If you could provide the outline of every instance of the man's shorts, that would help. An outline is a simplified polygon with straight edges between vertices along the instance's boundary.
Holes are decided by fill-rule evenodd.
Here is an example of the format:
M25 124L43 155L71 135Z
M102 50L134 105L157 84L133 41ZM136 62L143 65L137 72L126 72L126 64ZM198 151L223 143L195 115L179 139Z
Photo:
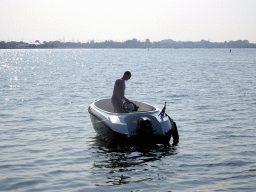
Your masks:
M123 104L118 101L114 100L111 99L111 102L114 108L114 112L119 113L125 113L125 111L123 109Z

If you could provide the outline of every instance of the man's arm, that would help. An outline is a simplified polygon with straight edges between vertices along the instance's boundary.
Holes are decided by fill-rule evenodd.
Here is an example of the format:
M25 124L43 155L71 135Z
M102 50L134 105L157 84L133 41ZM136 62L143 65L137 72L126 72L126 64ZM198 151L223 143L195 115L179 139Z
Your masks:
M131 102L125 97L124 95L124 100L127 102Z

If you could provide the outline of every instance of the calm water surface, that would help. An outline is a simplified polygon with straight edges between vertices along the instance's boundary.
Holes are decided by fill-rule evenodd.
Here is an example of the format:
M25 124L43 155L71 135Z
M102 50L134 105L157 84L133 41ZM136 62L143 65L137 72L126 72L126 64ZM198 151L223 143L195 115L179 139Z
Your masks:
M256 134L255 130L256 120L256 49L232 49L231 54L228 49L149 49L80 49L76 50L0 50L0 191L147 191L254 191L256 187ZM99 139L93 129L87 109L90 104L96 100L107 98L111 96L115 80L121 76L125 70L130 70L133 76L126 84L126 96L131 99L146 102L161 108L167 101L167 113L174 119L177 124L180 137L179 145L169 147L159 146L147 149L131 148L124 148L110 145Z

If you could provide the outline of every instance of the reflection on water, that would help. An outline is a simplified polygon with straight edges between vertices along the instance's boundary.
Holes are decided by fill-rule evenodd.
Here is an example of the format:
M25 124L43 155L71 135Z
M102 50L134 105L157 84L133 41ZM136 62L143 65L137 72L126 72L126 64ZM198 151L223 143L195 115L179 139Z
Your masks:
M122 146L113 144L101 139L99 136L96 136L91 139L90 147L93 149L93 155L92 155L95 160L92 166L92 174L98 174L102 175L106 174L107 181L95 182L95 186L113 185L117 185L126 184L133 182L139 182L145 180L153 180L153 178L150 178L148 174L146 178L141 178L143 172L151 172L149 167L160 170L159 169L157 162L164 157L175 155L177 154L176 150L178 146L176 145L164 146L166 145L156 145L148 147L132 146ZM132 178L133 173L137 173L140 172L140 177L136 176Z

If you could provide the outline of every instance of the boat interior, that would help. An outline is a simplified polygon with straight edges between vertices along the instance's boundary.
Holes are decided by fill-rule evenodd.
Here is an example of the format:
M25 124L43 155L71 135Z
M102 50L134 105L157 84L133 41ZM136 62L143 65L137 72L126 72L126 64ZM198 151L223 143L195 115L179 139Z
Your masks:
M111 102L111 99L102 99L104 100L100 100L95 102L95 106L103 110L108 112L115 113L114 110L114 108ZM136 101L132 101L131 99L131 103L132 102L137 106L139 106L138 111L134 112L130 112L132 113L145 112L154 111L157 109L154 106L144 103Z

